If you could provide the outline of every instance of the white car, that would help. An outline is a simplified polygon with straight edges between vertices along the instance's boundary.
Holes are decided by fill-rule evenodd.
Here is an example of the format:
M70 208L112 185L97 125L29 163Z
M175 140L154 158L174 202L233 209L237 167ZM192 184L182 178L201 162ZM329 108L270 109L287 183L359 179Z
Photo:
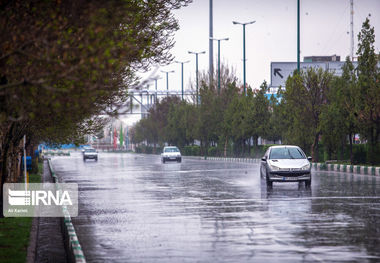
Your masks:
M163 152L161 155L161 159L163 163L167 162L168 161L175 161L180 163L182 159L181 156L180 150L175 146L166 146L168 147L164 147Z
M98 161L98 154L96 150L92 148L88 148L84 150L83 155L83 161L86 161L86 159L95 159L93 160Z
M261 176L265 178L267 186L271 188L273 186L273 182L305 182L305 185L308 189L311 185L311 157L306 157L305 153L298 146L286 145L279 146L273 146L269 147L261 161L260 172Z

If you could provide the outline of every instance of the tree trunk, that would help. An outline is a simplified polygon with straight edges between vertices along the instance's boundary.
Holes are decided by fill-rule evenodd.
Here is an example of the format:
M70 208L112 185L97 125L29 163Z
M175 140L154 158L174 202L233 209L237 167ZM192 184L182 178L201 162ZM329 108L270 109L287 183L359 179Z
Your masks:
M315 136L314 141L312 147L312 159L314 162L318 162L319 160L319 145L318 147L319 137L320 133L318 132Z
M353 163L353 146L352 133L350 133L349 136L350 152L350 162L352 166Z
M344 150L345 146L346 136L342 138L341 143L341 150L339 159L342 160L344 159Z
M227 155L227 149L228 141L228 137L226 136L224 148L224 157L228 156Z

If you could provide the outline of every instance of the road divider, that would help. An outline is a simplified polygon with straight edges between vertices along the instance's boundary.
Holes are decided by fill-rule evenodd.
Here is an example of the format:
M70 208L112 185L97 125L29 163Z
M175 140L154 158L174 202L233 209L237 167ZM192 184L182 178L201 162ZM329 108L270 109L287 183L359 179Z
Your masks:
M63 239L65 246L68 259L69 262L81 263L85 263L86 261L85 257L78 238L69 213L66 207L62 206L64 217L61 217L61 228ZM51 162L50 157L48 160L48 164L51 176L52 176L54 183L59 184L58 178L54 172Z
M380 176L380 167L370 166L349 165L345 164L338 164L318 163L313 163L313 166L315 170L320 170L331 171L349 173L367 175Z
M316 170L330 171L347 173L367 175L380 176L380 167L370 166L363 166L353 165L339 164L317 163L312 163L312 167ZM184 159L207 160L227 162L233 162L256 163L260 163L261 159L247 158L243 158L221 157L214 157L192 156L183 156Z

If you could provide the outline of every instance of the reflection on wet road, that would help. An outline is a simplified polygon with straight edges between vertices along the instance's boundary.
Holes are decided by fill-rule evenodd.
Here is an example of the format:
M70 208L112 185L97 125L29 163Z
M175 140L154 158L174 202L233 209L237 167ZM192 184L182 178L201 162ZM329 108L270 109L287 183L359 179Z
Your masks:
M181 164L173 163L161 164L159 156L147 155L99 153L99 162L83 162L80 153L75 153L70 157L58 157L53 160L54 169L63 182L78 182L80 193L79 216L72 219L88 261L143 262L312 262L320 261L380 262L380 178L371 176L318 172L314 172L311 190L294 183L274 183L273 190L268 191L260 179L258 164L228 163L213 161L184 160Z

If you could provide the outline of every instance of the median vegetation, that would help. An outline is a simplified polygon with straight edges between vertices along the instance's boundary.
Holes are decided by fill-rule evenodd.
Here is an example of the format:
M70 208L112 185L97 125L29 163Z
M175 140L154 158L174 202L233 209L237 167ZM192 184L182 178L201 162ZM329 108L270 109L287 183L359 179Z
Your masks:
M166 143L179 146L184 155L239 156L261 157L266 148L262 143L282 143L299 145L317 162L334 159L354 163L380 164L380 86L379 55L374 52L374 28L370 26L369 19L366 19L358 36L358 65L356 69L348 57L342 69L342 76L336 76L333 72L311 69L295 73L287 79L286 86L281 88L277 94L267 97L268 86L265 81L258 89L248 88L246 96L235 75L225 67L222 67L221 87L218 91L217 77L210 78L205 73L200 76L199 105L195 104L196 98L192 102L184 101L177 97L169 97L160 101L150 109L149 116L137 123L130 133L132 141L138 145L138 151L158 153L160 148Z

